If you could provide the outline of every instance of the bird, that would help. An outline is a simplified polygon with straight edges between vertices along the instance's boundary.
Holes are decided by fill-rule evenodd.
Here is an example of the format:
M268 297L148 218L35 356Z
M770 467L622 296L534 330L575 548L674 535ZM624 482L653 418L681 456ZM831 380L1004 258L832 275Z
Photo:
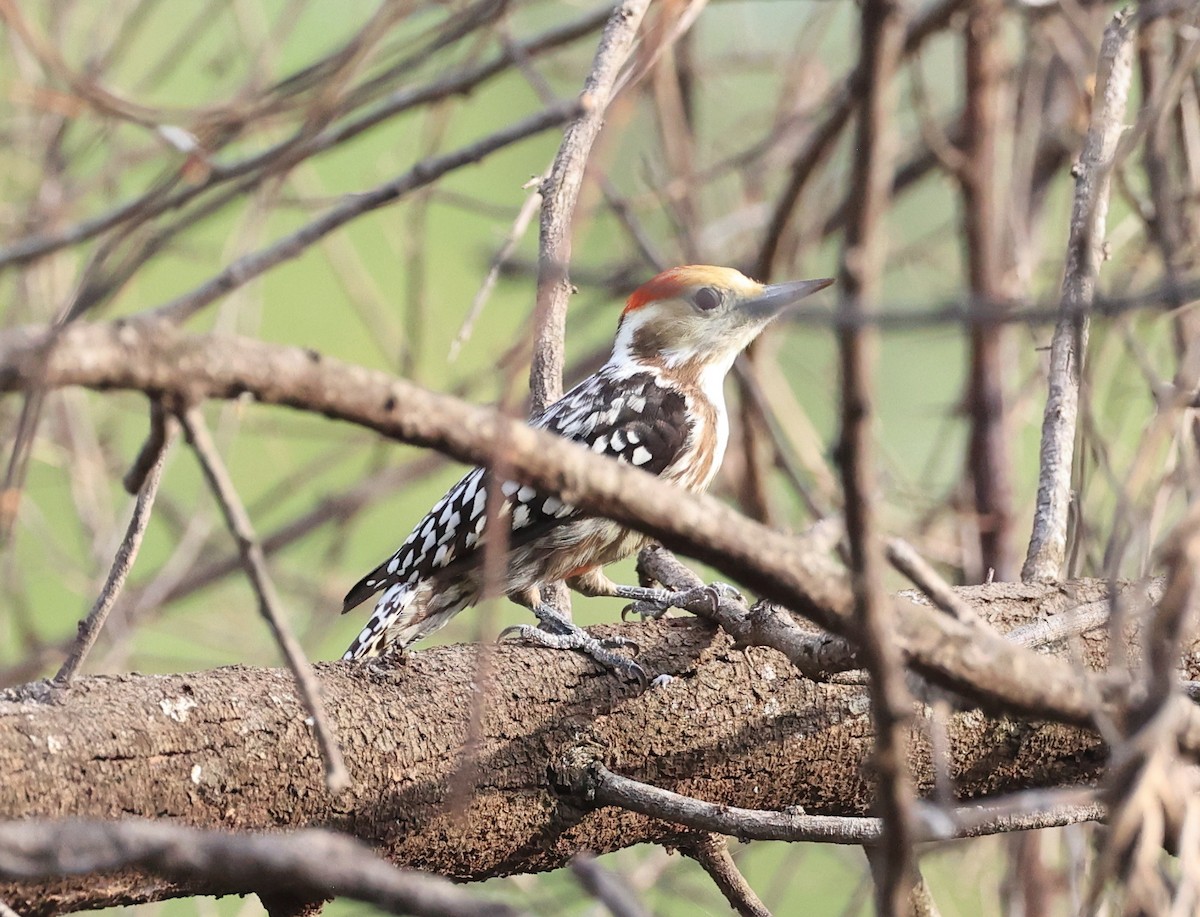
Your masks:
M623 305L610 358L600 368L530 420L530 424L694 492L705 491L721 465L730 433L723 384L738 354L786 308L833 283L830 278L764 285L727 266L687 265L665 270L634 290ZM616 584L604 574L603 567L633 554L650 540L644 535L515 480L503 480L495 518L508 528L503 590L510 599L530 609L543 626L520 625L504 631L544 645L582 651L609 668L643 681L646 675L637 662L613 650L631 642L620 638L596 639L542 600L542 587L560 580L584 596L615 596L666 610L673 594L666 590ZM379 593L372 615L342 657L348 660L375 657L404 649L435 631L482 596L485 536L489 525L488 493L493 478L487 468L475 467L447 491L389 558L361 579L344 597L343 614Z

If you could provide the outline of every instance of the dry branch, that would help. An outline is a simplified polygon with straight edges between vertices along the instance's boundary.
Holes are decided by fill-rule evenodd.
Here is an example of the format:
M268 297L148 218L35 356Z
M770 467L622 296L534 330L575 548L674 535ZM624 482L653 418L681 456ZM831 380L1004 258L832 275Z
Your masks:
M241 834L214 830L204 831L165 821L64 819L49 821L0 822L0 878L17 881L108 872L135 867L183 886L198 885L220 894L278 894L310 900L339 896L374 904L387 912L425 917L452 917L466 913L497 917L508 917L517 913L507 905L485 901L446 880L389 866L351 838L313 829L290 834ZM49 902L26 913L41 912Z
M1132 40L1135 33L1133 18L1124 11L1116 15L1104 34L1091 123L1078 164L1075 168L1076 186L1070 225L1066 269L1062 287L1062 305L1071 315L1064 315L1056 327L1051 346L1048 395L1043 419L1039 481L1032 535L1022 573L1022 580L1052 582L1061 577L1066 548L1080 382L1087 344L1089 323L1087 312L1092 303L1102 255L1111 175L1120 138L1125 128L1124 115L1132 74Z
M884 552L876 507L878 492L875 458L875 365L878 354L877 332L872 328L846 328L838 333L841 404L841 431L836 456L841 476L855 629L861 657L869 673L872 716L877 738L873 764L879 775L877 803L886 839L874 859L876 911L883 917L897 917L905 912L915 879L913 788L907 769L907 742L913 702L905 683L902 654L892 636L893 627L883 586ZM903 0L865 0L862 7L860 66L865 77L857 127L852 182L859 192L852 200L840 267L841 313L852 316L871 312L880 293L887 243L883 221L889 206L895 149L893 126L896 72L903 52L907 11Z
M424 160L396 178L366 192L347 195L326 213L264 249L244 255L205 283L154 310L157 317L181 323L210 303L283 262L296 257L320 239L363 214L391 203L415 189L429 185L449 172L479 161L497 150L563 123L577 111L577 105L573 103L552 106L453 152Z
M129 222L142 222L183 207L197 197L232 179L251 177L240 189L244 193L286 168L341 145L413 108L469 93L488 80L504 72L519 58L533 57L580 38L597 28L608 17L608 9L601 7L565 24L547 30L523 42L513 43L490 61L451 73L445 78L428 84L400 88L363 113L345 119L312 136L307 122L295 133L248 156L227 162L211 161L204 181L186 186L167 194L160 186L128 200L99 215L87 218L66 228L24 237L0 249L0 270L11 265L21 265L70 246L81 244Z
M537 328L530 375L531 409L538 412L561 396L566 316L571 287L567 272L571 255L571 227L589 155L602 126L620 71L632 49L638 29L650 0L624 0L613 12L605 28L581 96L582 112L566 129L562 143L541 190L542 210L540 222L537 291Z
M313 730L324 766L327 787L333 795L342 792L348 785L349 777L335 731L331 728L319 684L311 665L283 610L279 596L268 570L261 544L229 473L218 452L199 408L188 406L178 414L186 437L196 456L204 476L236 543L241 561L256 597L259 613L265 620L292 674Z
M730 853L727 839L720 835L706 834L701 836L690 845L683 848L683 852L697 862L716 884L739 917L771 917L769 911L739 870Z
M171 435L166 431L167 423L164 419L152 427L162 435L152 434L148 446L139 457L138 466L152 446L156 447L146 472L142 474L133 512L104 584L87 617L80 623L76 639L68 656L55 676L55 681L64 685L73 678L94 645L135 561L150 518L151 512L161 479Z
M958 171L963 197L963 219L971 293L980 303L997 304L1007 300L1003 254L1003 210L1005 175L1000 168L1004 127L1004 55L1002 50L1003 0L972 0L965 25L966 91L962 134L966 143L963 168ZM970 421L967 467L979 533L980 581L986 578L989 568L1000 581L1016 578L1016 560L1013 554L1013 484L1005 402L1006 338L1003 327L974 327L970 336L970 364L965 402Z

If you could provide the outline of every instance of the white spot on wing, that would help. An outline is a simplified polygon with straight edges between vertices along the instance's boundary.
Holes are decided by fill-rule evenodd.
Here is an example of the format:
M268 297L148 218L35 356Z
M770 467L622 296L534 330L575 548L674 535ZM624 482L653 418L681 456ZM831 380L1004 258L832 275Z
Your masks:
M513 528L515 529L524 527L529 524L530 518L530 511L528 505L524 504L520 504L513 510Z
M502 493L507 497L511 497L519 490L521 486L518 482L510 481L505 481L501 487Z
M650 461L652 457L650 451L643 446L639 446L632 452L631 460L634 465L642 465Z
M536 492L533 487L526 485L521 488L517 493L516 498L521 503L528 503L536 496Z

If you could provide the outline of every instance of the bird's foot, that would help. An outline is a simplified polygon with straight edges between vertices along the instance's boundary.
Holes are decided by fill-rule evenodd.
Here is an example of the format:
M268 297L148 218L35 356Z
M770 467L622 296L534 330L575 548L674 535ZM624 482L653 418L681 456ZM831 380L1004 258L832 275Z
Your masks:
M550 627L561 628L560 632L552 632L530 625L518 625L507 627L501 632L499 639L513 636L541 646L557 649L574 650L586 654L605 668L639 684L644 690L650 682L649 677L645 669L635 661L612 651L615 647L631 647L637 652L637 644L621 636L596 639L576 625L559 617Z
M676 607L696 614L715 613L722 599L744 601L742 594L734 587L724 582L716 582L708 585L682 591L618 585L614 589L614 596L633 600L622 612L623 621L629 613L637 614L643 619L657 619L664 615L669 608Z

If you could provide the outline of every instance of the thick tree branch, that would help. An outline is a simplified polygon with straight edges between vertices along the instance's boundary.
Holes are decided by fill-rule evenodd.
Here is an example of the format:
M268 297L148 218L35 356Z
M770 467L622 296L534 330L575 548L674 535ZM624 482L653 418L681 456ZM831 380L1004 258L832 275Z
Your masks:
M691 831L613 808L593 809L550 783L547 764L584 748L634 780L720 805L779 810L797 804L813 815L865 815L874 790L865 766L872 744L862 687L812 682L769 649L756 648L751 659L705 623L683 618L621 629L641 645L643 663L680 678L640 696L582 656L502 643L494 652L492 686L475 750L486 779L455 812L447 806L476 692L473 645L420 650L397 668L371 668L338 662L316 667L354 781L350 792L334 799L324 790L321 765L287 671L236 667L186 675L80 677L66 693L35 684L0 696L0 816L6 819L166 817L196 826L242 830L319 827L351 833L397 864L466 879L556 868L584 848L600 853L641 842L685 842ZM948 719L949 760L957 793L966 799L1094 779L1105 754L1094 734L1054 724L991 720L969 711ZM124 871L109 877L101 888L80 879L0 885L0 897L27 916L217 890L213 885L172 886ZM1071 606L1065 594L1052 587L992 586L959 591L979 616L1007 630ZM914 779L925 792L933 786L930 750L917 731L913 738ZM1078 597L1100 597L1103 584L1072 583ZM1100 664L1103 655L1088 643L1088 664Z

